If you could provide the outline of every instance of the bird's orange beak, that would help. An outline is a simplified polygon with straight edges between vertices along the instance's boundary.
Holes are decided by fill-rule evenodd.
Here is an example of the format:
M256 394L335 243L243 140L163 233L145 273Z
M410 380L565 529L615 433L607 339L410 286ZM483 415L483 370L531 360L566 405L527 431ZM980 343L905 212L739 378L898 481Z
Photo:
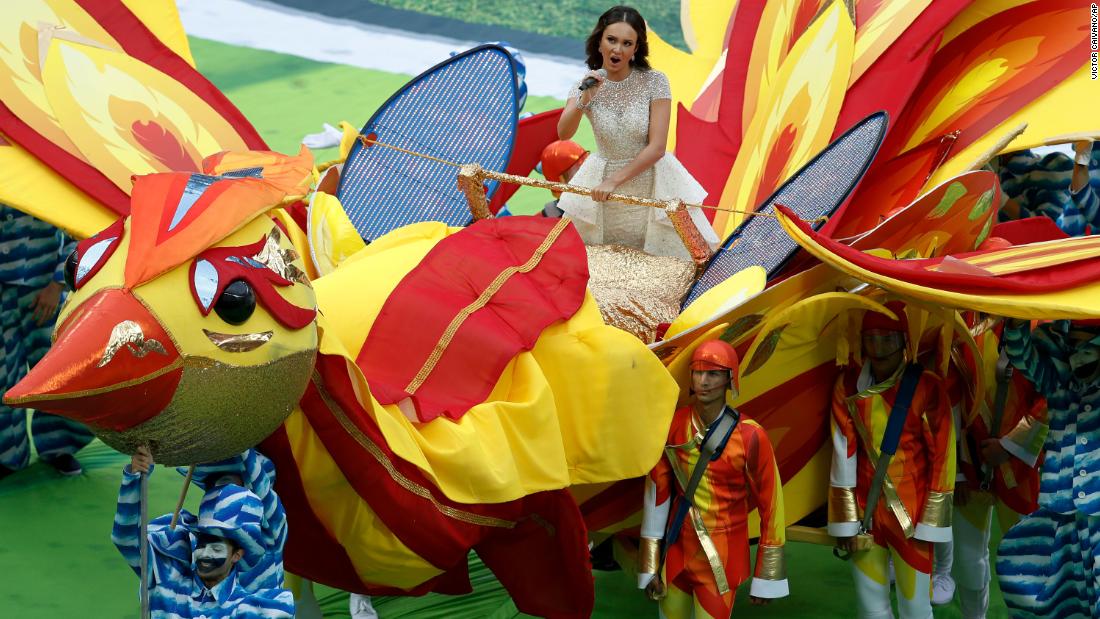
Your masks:
M53 346L21 381L4 394L4 402L11 406L22 406L56 414L82 422L94 428L122 431L138 425L160 413L171 400L182 374L182 358L171 338L151 312L131 292L121 289L106 289L95 294L72 312L58 329Z

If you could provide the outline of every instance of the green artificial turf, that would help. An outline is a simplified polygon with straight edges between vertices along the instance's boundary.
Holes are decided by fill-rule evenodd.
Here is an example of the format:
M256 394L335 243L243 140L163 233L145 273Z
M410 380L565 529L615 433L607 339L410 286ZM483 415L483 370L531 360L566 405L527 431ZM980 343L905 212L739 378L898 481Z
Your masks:
M198 69L227 95L257 129L273 150L296 154L303 136L321 131L324 123L335 125L345 120L358 127L366 123L374 111L413 76L314 61L294 56L235 46L192 37L190 44ZM538 211L553 197L545 190L521 188L509 202L509 209L516 214L530 214ZM528 96L524 111L536 113L561 107L564 101L549 97ZM591 150L595 147L589 124L584 120L575 140ZM338 157L337 148L315 151L315 158L319 163Z
M138 580L111 542L111 531L122 467L130 460L96 440L77 455L85 470L84 475L64 479L50 467L37 462L28 468L0 481L0 595L0 617L27 619L86 618L92 619L137 618ZM149 517L171 512L175 506L183 479L176 471L158 467L149 480ZM190 511L197 510L200 494L191 490L187 506Z
M512 29L583 40L588 36L601 14L614 4L605 0L557 0L553 2L530 2L526 0L369 0L375 4L455 19L469 23L503 26ZM667 0L635 0L626 4L636 7L647 21L647 28L660 34L662 39L681 48L685 47L680 21L680 3Z
M855 615L855 599L850 572L850 565L833 557L831 549L818 545L794 542L787 545L786 556L791 595L764 606L753 606L749 598L747 582L738 590L733 617L744 618L774 619L783 617L825 619L849 618ZM475 586L474 594L460 598L432 595L416 598L378 598L373 603L382 619L441 619L445 618L464 619L528 617L517 611L501 587L477 560L471 562L471 576ZM656 605L634 587L633 576L620 572L597 572L595 576L597 596L594 619L638 619L658 616ZM348 597L346 593L318 586L318 597L326 617L348 617ZM1004 619L1008 617L995 578L991 588L991 601L988 619ZM935 619L960 619L961 614L956 603L934 609Z
M132 618L137 616L137 580L109 540L122 466L129 460L97 441L78 454L86 472L77 478L63 478L40 462L0 482L0 575L0 616L24 619L89 618ZM746 585L738 591L734 617L785 617L844 618L854 616L854 596L848 564L835 559L827 547L791 542L786 550L791 596L761 608L749 604ZM501 619L521 616L499 584L475 558L470 564L475 593L461 597L430 595L417 598L376 597L375 606L383 619ZM634 588L630 577L623 572L595 572L597 593L595 619L638 619L657 616L655 605ZM158 468L150 478L150 517L169 512L174 507L183 479L176 471ZM348 617L348 595L318 584L314 591L326 617ZM995 580L991 592L990 619L1007 617ZM935 609L937 619L954 619L961 616L955 604ZM200 496L192 488L186 507L196 511Z

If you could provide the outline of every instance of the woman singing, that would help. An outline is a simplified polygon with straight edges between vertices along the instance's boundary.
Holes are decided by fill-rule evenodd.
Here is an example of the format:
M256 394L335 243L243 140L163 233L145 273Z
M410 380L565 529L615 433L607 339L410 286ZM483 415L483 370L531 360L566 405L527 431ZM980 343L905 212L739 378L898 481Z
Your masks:
M649 66L645 21L636 9L615 5L601 16L586 43L588 75L595 83L583 90L580 83L571 90L558 125L559 138L565 140L575 135L583 113L587 115L592 126L598 151L586 160L571 182L593 189L592 198L573 194L563 194L558 206L572 219L587 245L618 244L641 249L650 254L688 258L688 253L663 210L605 201L611 192L664 200L678 198L688 203L700 203L706 196L706 192L672 154L665 153L671 110L671 94L667 76ZM694 207L691 212L692 219L712 248L719 239L700 210Z

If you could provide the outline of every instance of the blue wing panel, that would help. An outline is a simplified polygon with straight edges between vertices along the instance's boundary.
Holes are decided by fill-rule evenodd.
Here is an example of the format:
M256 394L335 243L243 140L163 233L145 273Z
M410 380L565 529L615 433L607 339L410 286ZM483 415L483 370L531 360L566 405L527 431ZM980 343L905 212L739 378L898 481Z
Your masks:
M889 121L886 112L879 112L862 120L834 141L789 179L759 207L758 212L772 213L776 203L789 207L804 220L812 220L823 215L831 215L846 199L869 166L882 142ZM784 231L774 217L753 217L738 231L729 237L711 259L706 269L693 286L684 302L685 307L708 290L739 271L754 265L762 266L770 277L777 273L799 247ZM821 223L813 225L816 230Z
M499 46L485 44L455 56L420 75L391 97L362 128L362 135L376 134L378 141L456 163L477 163L490 170L504 171L511 154L517 123L515 66L509 54ZM441 221L454 226L467 225L471 218L467 202L457 187L458 168L375 145L368 148L359 143L353 147L343 168L337 195L360 235L369 242L396 228L421 221Z

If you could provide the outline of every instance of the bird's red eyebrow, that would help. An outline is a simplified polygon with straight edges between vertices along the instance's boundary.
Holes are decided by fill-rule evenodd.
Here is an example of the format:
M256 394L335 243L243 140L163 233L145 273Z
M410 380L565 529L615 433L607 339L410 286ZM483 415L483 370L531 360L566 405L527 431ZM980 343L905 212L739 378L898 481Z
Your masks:
M276 287L293 286L294 282L286 279L255 259L268 241L265 236L255 243L245 246L212 248L200 253L191 263L189 278L192 295L201 312L205 316L209 314L218 297L229 283L236 280L244 280L253 288L260 302L280 324L291 329L300 329L311 323L316 315L316 309L300 307L289 302L278 293ZM213 270L213 293L207 305L200 294L197 277L209 277L205 267L200 274L200 264L209 265Z
M77 263L77 271L74 275L74 288L79 289L93 277L108 261L120 244L125 230L125 218L121 217L110 226L89 238L79 241L76 247ZM101 255L94 257L95 263L88 264L86 259L94 259L87 254L92 248L107 240L112 240L103 249Z

